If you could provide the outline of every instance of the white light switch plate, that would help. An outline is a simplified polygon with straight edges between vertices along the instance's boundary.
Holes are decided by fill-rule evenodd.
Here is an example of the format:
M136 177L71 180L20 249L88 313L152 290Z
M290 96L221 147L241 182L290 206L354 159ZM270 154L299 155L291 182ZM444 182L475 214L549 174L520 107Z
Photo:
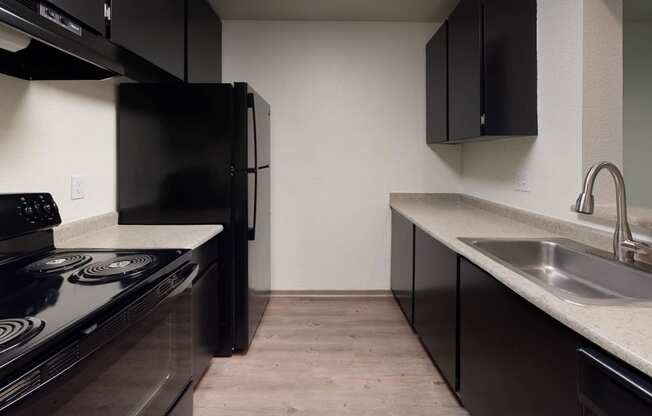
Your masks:
M71 176L71 200L77 200L85 198L85 178L81 176Z
M519 192L530 192L530 186L529 179L526 173L522 172L516 175L515 180L515 190Z

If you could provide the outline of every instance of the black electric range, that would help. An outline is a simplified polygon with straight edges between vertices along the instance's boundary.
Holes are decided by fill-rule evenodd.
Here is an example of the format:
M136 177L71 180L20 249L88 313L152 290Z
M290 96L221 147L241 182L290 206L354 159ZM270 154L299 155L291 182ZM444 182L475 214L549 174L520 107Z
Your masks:
M190 250L59 250L54 247L52 229L61 222L56 204L48 193L23 195L0 195L0 414L15 415L45 414L164 415L171 410L187 388L191 380L190 313L189 287L197 268L192 262Z

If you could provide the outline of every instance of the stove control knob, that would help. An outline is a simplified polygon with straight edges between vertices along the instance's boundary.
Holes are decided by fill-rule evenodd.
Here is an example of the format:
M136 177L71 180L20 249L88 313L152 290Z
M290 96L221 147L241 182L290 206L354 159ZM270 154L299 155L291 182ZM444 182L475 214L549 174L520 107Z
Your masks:
M33 219L35 215L35 213L34 208L30 205L26 205L23 209L23 214L29 219Z
M49 203L45 203L42 207L43 212L47 215L49 216L51 215L53 211L52 207Z

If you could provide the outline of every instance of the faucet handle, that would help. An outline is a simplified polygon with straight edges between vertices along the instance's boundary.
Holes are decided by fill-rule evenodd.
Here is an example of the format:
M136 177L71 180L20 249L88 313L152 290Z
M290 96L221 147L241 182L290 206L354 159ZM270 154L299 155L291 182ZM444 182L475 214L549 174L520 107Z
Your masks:
M646 255L652 254L652 245L643 242L632 240L626 240L622 242L621 246L626 250Z

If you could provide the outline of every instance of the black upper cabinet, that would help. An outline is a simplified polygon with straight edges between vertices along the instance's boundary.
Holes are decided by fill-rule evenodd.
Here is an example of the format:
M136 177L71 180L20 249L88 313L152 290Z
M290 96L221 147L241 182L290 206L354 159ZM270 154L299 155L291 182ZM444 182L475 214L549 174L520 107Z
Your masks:
M221 45L222 27L221 21L206 0L188 0L188 12L187 77L187 82L194 83L220 83L222 79Z
M581 414L577 393L576 350L584 341L581 337L546 314L503 285L494 278L465 259L460 260L460 396L465 406L473 416L493 416L516 415L541 416L577 416Z
M448 19L449 63L449 140L457 140L478 137L482 135L481 121L482 111L482 102L481 98L482 84L481 70L482 60L481 35L481 17L482 5L479 0L462 0Z
M431 54L432 44L428 44L428 82L427 91L428 143L442 142L440 124L443 117L448 117L448 143L462 142L477 139L510 136L533 136L538 134L537 101L537 16L536 0L461 0L448 19L448 25L439 30L434 39L447 36L448 60L447 84L448 92L448 107L441 110L440 91L445 78L440 68L445 59ZM438 81L433 81L430 77L437 77ZM431 105L439 102L439 106Z
M413 321L414 287L413 262L414 258L414 225L404 217L392 210L391 254L391 288L394 295L409 324L412 325Z
M112 0L111 7L111 40L121 46L140 56L178 78L182 80L185 78L185 2L178 0Z
M457 254L416 227L415 238L414 285L415 289L414 302L414 328L428 352L451 388L456 390L458 386L457 367L457 326L458 272L457 268L458 260Z
M445 22L429 42L426 48L426 64L427 72L426 77L427 103L426 120L427 140L428 144L446 142L448 138L448 38L447 22Z
M535 0L485 0L484 38L485 50L485 106L486 122L484 134L488 136L531 136L538 134L537 123L537 29L536 24L537 6Z
M48 2L54 5L88 27L103 35L105 34L106 26L104 8L106 0L48 0Z

